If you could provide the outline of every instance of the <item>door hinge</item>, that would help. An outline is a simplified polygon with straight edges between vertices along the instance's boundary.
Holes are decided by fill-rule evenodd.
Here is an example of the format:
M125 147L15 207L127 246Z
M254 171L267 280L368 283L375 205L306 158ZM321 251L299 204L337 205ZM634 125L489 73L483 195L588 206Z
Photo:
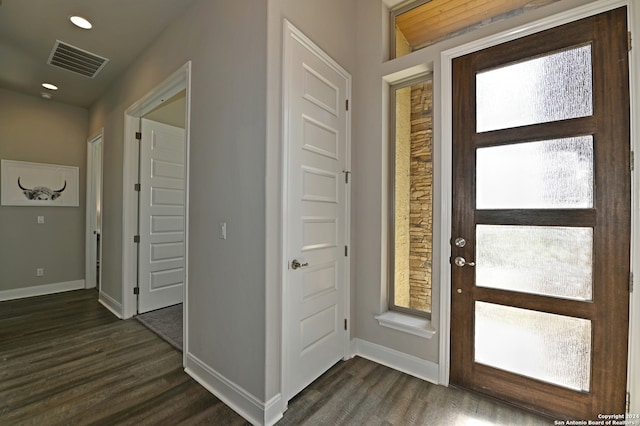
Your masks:
M137 132L135 133L135 137L137 140L141 140L142 138L142 134L141 132Z
M140 237L139 235L135 235L133 238L134 243L139 243L140 241Z
M348 328L348 322L346 318L344 320L344 330L347 330Z
M140 183L136 183L135 185L134 183L134 190L138 192L142 191L141 190L141 185Z
M133 290L133 294L135 295L139 295L139 287L134 287Z
M626 400L625 409L626 413L630 413L631 401L631 397L630 392L626 392Z
M632 36L630 30L628 33L627 42L628 46L628 51L631 51L632 47Z
M631 151L630 154L630 170L633 171L634 171L635 155L634 151Z
M349 182L349 175L352 173L349 171L343 171L343 172L345 175L345 184L348 184Z
M348 246L345 245L344 250L344 256L347 257L348 255Z
M629 283L629 293L633 293L634 281L634 276L633 272L630 272Z
M349 111L349 100L347 99L345 103L346 111Z

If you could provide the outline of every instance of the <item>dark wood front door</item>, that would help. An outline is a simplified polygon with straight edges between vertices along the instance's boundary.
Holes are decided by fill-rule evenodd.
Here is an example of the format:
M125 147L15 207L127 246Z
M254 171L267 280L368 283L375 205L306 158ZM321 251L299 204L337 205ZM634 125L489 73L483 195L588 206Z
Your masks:
M475 390L551 416L584 419L625 412L630 258L630 161L628 65L626 8L620 8L458 58L453 61L453 170L451 384Z

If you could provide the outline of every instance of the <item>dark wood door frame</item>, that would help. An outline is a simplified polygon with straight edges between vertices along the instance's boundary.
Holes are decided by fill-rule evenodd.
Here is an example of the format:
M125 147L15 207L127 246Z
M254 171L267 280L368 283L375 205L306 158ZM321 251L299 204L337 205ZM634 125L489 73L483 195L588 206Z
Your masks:
M473 239L476 224L546 225L589 226L594 228L594 268L593 303L553 299L545 296L519 294L517 306L542 312L567 314L593 321L592 338L592 388L588 394L560 388L532 379L518 379L519 383L510 382L515 375L473 362L473 322L468 313L473 311L474 301L488 298L497 303L513 306L513 292L474 287L474 269L452 267L451 346L451 383L502 398L530 409L558 415L580 418L594 417L601 413L623 413L626 389L630 253L629 244L630 227L629 102L626 7L614 10L457 58L452 62L453 84L453 195L452 238L460 235ZM475 210L475 173L475 151L477 147L495 146L522 141L534 141L576 135L593 135L596 161L594 209L574 210L509 210L505 211ZM586 43L592 44L594 92L594 115L552 124L540 124L484 133L475 133L475 75L477 71ZM473 240L465 252L475 254ZM607 141L628 141L613 144ZM452 249L452 257L456 256L456 249Z

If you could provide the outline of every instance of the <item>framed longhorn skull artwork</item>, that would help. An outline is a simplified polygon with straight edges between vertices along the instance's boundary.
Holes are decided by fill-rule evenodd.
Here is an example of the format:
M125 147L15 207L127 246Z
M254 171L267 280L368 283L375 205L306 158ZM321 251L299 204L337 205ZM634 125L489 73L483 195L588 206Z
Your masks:
M1 170L1 205L6 206L69 206L74 207L79 206L79 167L60 165L15 161L2 159L0 164Z

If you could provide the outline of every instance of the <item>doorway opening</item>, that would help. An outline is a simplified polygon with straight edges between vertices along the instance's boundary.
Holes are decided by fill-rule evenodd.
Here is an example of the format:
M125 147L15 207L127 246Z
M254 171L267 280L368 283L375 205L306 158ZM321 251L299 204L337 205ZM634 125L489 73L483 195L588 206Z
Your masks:
M147 244L147 250L143 253L145 264L158 264L168 260L180 259L182 266L173 266L154 275L147 270L146 278L154 277L158 287L174 287L175 275L180 275L183 283L179 289L180 302L186 299L188 276L187 266L188 243L188 184L189 118L191 62L189 62L125 111L125 147L123 179L124 204L123 243L123 318L131 318L140 312L140 297L145 297L141 288L140 271L140 244ZM140 142L146 127L143 121L150 125L150 138L148 148L165 148L172 145L164 136L164 128L173 128L183 135L183 141L178 150L181 151L183 164L179 165L170 158L151 158L149 152L144 153L145 146ZM147 211L148 218L144 224L140 214L144 212L142 193L145 197L144 204L149 207L152 198L160 209L181 203L181 214L156 215ZM183 235L182 241L149 241L149 237L165 236L176 233ZM153 184L160 186L143 188L141 170L145 170ZM185 322L187 306L182 309L182 327L179 327L182 336L186 335L187 326ZM152 310L163 307L161 303L151 306L143 305L143 309ZM157 177L164 179L160 184L151 180ZM175 229L177 222L182 226L179 232ZM143 231L145 231L148 239L144 242ZM181 188L170 186L177 183Z
M177 349L183 350L183 305L185 266L185 130L186 90L183 90L140 118L139 160L138 215L138 306L136 319L153 331Z
M95 288L100 292L100 279L101 253L102 195L102 176L103 154L103 132L101 129L98 134L87 141L87 181L86 196L86 225L85 272L85 288Z
M189 62L125 111L125 144L123 188L123 283L123 318L130 318L143 312L156 310L181 303L186 300L187 282L188 195L189 155L189 111L191 66ZM173 308L166 334L161 330L154 330L168 342L179 340L178 348L184 347L187 327L185 320L187 307L181 305L177 314ZM172 295L168 298L152 298L168 289ZM173 335L172 339L165 338L165 334Z
M145 115L140 121L139 155L138 206L138 283L138 302L137 313L142 314L182 303L185 268L185 158L185 132L182 123L169 124L147 118L155 115ZM175 99L168 107L168 111L177 110L177 119L184 118L184 90L171 99ZM160 114L165 108L153 110Z

